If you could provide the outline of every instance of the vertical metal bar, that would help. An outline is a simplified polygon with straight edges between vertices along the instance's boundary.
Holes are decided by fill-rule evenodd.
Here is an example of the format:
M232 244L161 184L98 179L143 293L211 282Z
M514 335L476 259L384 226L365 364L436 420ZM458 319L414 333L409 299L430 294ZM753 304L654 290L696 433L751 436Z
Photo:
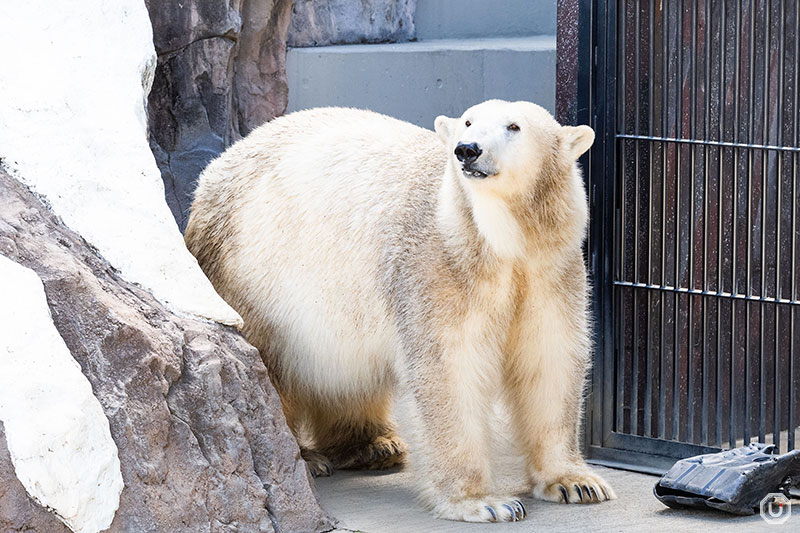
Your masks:
M617 262L617 218L616 207L618 150L615 138L616 129L617 43L617 2L608 2L601 5L595 4L599 14L592 23L597 25L598 50L602 52L595 55L598 65L589 78L589 103L597 107L592 117L603 137L603 142L591 153L593 162L597 162L600 170L594 173L598 178L591 184L596 187L595 206L602 227L596 228L597 245L595 257L602 282L596 286L601 296L598 308L603 324L603 344L598 353L602 361L603 390L601 443L605 444L614 430L617 397L614 386L617 343L615 333L617 310L612 282ZM581 0L581 6L588 11L594 10L590 0ZM595 75L598 95L594 95L594 88L591 83ZM579 115L583 112L583 108L578 108Z
M739 179L739 170L740 152L739 148L733 148L733 167L734 181L732 195L732 244L731 293L739 294L739 285L737 277L737 252L738 242L737 227L738 223ZM741 49L741 30L742 4L738 3L736 13L736 21L734 31L735 38L734 57L734 111L733 134L734 143L739 141L739 107L741 95L740 87L741 81L740 63ZM735 373L736 351L735 335L736 329L736 302L731 302L731 339L730 344L731 352L730 395L731 412L730 429L731 446L735 448L736 436L736 392L737 374ZM743 366L747 367L746 359Z
M729 385L729 401L730 407L729 430L729 442L731 448L736 448L737 432L736 426L737 418L736 389L737 375L737 367L736 363L738 354L736 339L736 323L737 311L736 306L737 302L733 299L730 303L731 322L730 333L730 343L729 350L730 354Z
M631 288L633 301L633 344L631 378L630 432L634 435L638 434L639 360L639 315L638 296L639 290ZM639 140L633 143L634 155L634 237L633 246L634 278L639 283L639 219L640 215L639 208ZM633 52L634 56L634 131L639 135L640 106L639 102L640 80L640 42L639 33L640 21L638 1L634 5L634 24L636 40Z
M795 417L794 411L795 393L794 379L795 339L795 306L790 306L790 328L788 383L789 400L788 405L788 449L792 450L796 448L794 423ZM791 289L792 299L797 299L795 267L796 263L797 211L797 181L798 177L797 168L798 156L795 152L792 156L793 161L792 202L792 235L791 258L792 270ZM795 83L795 107L797 104L797 93L799 86ZM795 53L798 54L797 39L796 41ZM795 146L797 146L797 136L795 132ZM795 70L799 68L796 63Z
M615 431L619 432L623 431L624 401L624 381L625 341L625 311L623 307L623 288L612 287L617 307L614 316L618 317L617 324L617 339L615 353L616 383L616 406ZM616 263L618 271L617 279L622 279L621 275L624 253L624 183L625 161L624 157L625 151L625 141L619 143L620 161L621 166L620 170L623 178L618 180L621 189L620 200L620 209L623 214L618 214L618 226L621 230L616 232L619 237L620 246L615 248Z
M706 385L710 375L707 348L708 319L706 306L707 298L701 297L702 313L702 349L703 375L701 401L701 440L702 444L708 444L709 409L709 391ZM705 29L704 52L704 80L703 84L704 102L704 126L703 136L704 140L709 140L710 94L710 31L712 22L709 10L709 0L706 0L704 4ZM702 248L703 276L703 282L702 287L704 291L708 291L708 204L709 168L708 147L703 145L703 176L704 180L703 193L703 244Z
M773 370L773 441L781 451L781 432L780 415L781 407L780 382L780 349L778 341L779 333L779 323L782 309L774 305L773 342L774 363ZM782 173L783 153L779 150L776 154L777 160L777 187L775 215L776 219L775 254L775 288L777 299L782 297L780 274L781 270L781 207L783 172ZM784 46L785 28L780 26L785 20L785 2L780 2L779 31L778 76L777 118L776 116L778 137L777 145L784 146L783 129L783 104Z
M789 316L790 324L789 360L788 377L788 441L787 448L792 451L796 446L795 438L794 413L795 391L794 381L795 335L795 306L790 306ZM798 131L800 127L800 120L798 120L798 93L800 89L800 45L800 6L795 5L794 76L793 93L794 91L793 105L794 125L793 146L798 146ZM792 200L791 204L792 222L791 268L791 293L792 299L797 299L796 286L796 275L795 270L796 266L797 224L797 182L798 178L797 167L797 153L792 153Z
M673 440L679 440L680 418L680 356L679 329L678 325L679 315L678 311L680 299L676 292L673 321L674 340L673 389ZM676 124L676 138L681 138L682 134L681 124L682 114L682 98L681 90L682 58L681 41L683 0L679 0L676 24L676 37L677 67L675 77L677 86L675 90L677 103ZM681 178L680 174L681 152L681 147L679 144L676 148L676 192L675 197L676 201L675 232L675 255L673 259L674 273L674 286L679 288L680 228L680 202Z
M688 376L687 395L687 408L688 442L695 442L695 411L694 407L695 397L694 391L695 387L694 356L694 321L693 317L695 297L687 296L688 319L687 324L687 372ZM688 234L689 239L687 264L688 276L687 285L690 289L694 289L694 236L695 214L695 146L691 145L689 149L689 164L690 172ZM692 8L691 41L691 49L693 53L689 54L690 72L689 99L689 137L694 137L696 125L695 101L696 97L696 48L696 12ZM683 40L683 30L681 30L681 37Z
M666 367L667 363L665 337L665 303L666 295L662 294L660 298L660 349L659 416L658 438L666 438L666 412L667 376ZM662 71L661 90L661 124L663 137L668 137L667 124L667 81L668 17L664 10L663 4L659 4L661 8L661 19L662 23L661 40L662 47L661 52ZM666 283L666 197L667 187L666 183L667 151L666 143L661 142L661 177L662 193L661 216L662 223L661 240L661 284L663 287Z
M679 424L680 418L680 355L679 330L678 325L680 298L678 293L674 293L673 304L673 440L680 440Z
M767 416L767 381L765 331L765 314L767 307L764 303L759 303L759 363L760 367L759 394L759 442L765 442L766 438ZM767 221L766 217L767 199L768 151L761 150L761 211L760 215L761 231L761 293L762 297L766 296L766 251ZM762 140L766 146L768 138L768 107L769 83L770 7L768 2L765 8L764 37L763 91L762 98Z
M595 55L593 49L598 41L594 29L595 23L591 3L584 0L577 0L576 5L578 17L577 36L578 63L576 85L576 124L590 124L597 132L597 142L594 149L583 155L580 160L583 171L583 180L587 195L590 217L593 222L588 229L585 247L587 268L595 280L591 289L590 316L594 319L597 342L593 346L591 357L593 364L589 377L589 385L591 392L586 402L586 411L583 427L584 431L583 452L589 457L591 445L602 445L603 423L603 407L605 395L602 350L605 335L604 322L601 304L603 293L599 274L601 270L598 260L598 250L596 236L600 218L596 216L597 208L596 181L592 182L592 169L594 156L603 150L597 148L602 144L601 135L597 127L597 122L592 115L597 111L591 100L591 81L597 76L593 70Z
M621 433L624 428L624 390L626 351L625 313L624 304L624 289L613 288L617 295L618 306L616 315L619 319L617 351L615 349L616 357L617 395L616 402L617 406L616 431ZM618 233L620 241L618 250L617 279L624 279L625 251L626 246L625 229L626 218L625 214L626 194L625 186L626 160L626 141L619 141L621 169L617 179L619 186L619 229ZM618 64L619 78L620 82L617 88L619 107L617 112L618 122L623 132L627 132L625 119L626 111L625 89L626 85L626 60ZM617 22L618 39L621 43L621 57L627 58L627 43L625 23L626 1L620 0L620 10L622 14L622 23Z
M644 432L646 436L652 437L652 382L654 378L652 364L653 353L652 348L652 342L653 329L651 324L652 304L651 291L647 291L647 337L645 399L644 410L645 415L644 422ZM649 2L649 14L648 27L649 37L648 42L649 46L648 71L648 136L653 137L653 81L654 59L654 2ZM653 188L654 183L653 156L653 141L648 143L648 166L649 174L648 197L648 268L647 283L652 285L652 278L653 266L652 262L653 252Z
M721 314L722 302L718 300L717 305L716 338L717 370L716 409L716 428L715 441L716 445L722 445L722 378L723 370L722 363L723 359L722 355ZM721 13L720 24L720 67L719 74L720 78L718 87L719 91L718 100L719 109L718 140L723 141L724 115L725 107L724 103L725 69L726 48L725 44L726 28L726 21L725 2L720 2ZM717 291L723 291L722 272L722 218L723 210L722 181L724 150L720 147L717 152L718 156L718 166L717 183L718 199L717 242ZM733 352L729 356L731 366L733 363ZM733 405L729 404L729 410L733 410Z
M789 312L789 347L788 370L788 414L788 438L787 449L792 450L796 449L795 434L795 401L796 389L794 381L795 367L795 307L790 305ZM793 295L793 299L797 298L796 294L795 269L796 237L797 231L796 227L797 209L796 199L797 165L797 154L792 154L793 163L792 208L792 225L793 231L791 255L792 259L792 270L791 291Z
M751 182L753 162L753 153L751 148L748 153L747 190L747 213L746 240L747 244L746 271L746 294L752 297L751 276L751 247L752 207ZM755 82L753 77L755 52L754 45L754 35L755 27L754 16L755 12L753 0L751 0L750 7L749 65L750 82L749 87L749 136L748 143L754 143L754 88ZM745 306L746 310L745 361L745 443L750 441L750 424L751 420L749 384L750 380L750 315L751 307L749 299Z

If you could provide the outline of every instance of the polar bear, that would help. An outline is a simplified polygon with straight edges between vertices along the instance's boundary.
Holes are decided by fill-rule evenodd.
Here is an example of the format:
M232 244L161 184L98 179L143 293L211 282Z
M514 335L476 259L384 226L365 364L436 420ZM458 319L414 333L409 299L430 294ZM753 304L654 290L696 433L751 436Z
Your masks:
M434 132L369 111L338 108L313 109L284 116L262 126L214 160L200 177L186 232L186 243L219 292L244 318L243 334L259 349L282 400L288 423L296 434L309 433L303 454L315 474L329 474L332 468L386 468L409 459L419 481L421 502L441 518L478 522L518 520L527 513L516 497L491 493L492 407L499 398L507 405L516 441L525 458L534 497L564 503L597 502L615 498L612 488L584 463L578 437L590 347L587 317L587 283L582 251L587 222L587 201L576 159L590 147L595 135L588 126L562 127L542 108L532 103L491 100L468 109L460 119L437 117ZM397 437L391 408L395 397L403 402L401 429L409 447Z

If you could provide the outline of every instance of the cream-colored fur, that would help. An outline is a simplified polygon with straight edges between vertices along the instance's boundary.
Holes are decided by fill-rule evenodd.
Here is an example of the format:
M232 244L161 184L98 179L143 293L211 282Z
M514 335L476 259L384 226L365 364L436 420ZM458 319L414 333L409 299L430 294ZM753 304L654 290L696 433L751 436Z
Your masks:
M586 198L576 160L591 144L595 135L589 127L561 127L544 109L527 102L489 101L467 110L460 119L437 118L436 133L371 112L331 107L294 113L262 126L210 164L200 178L185 240L218 291L245 318L244 334L261 352L281 396L290 426L297 434L310 433L304 454L315 473L329 473L331 466L381 468L404 461L406 447L396 436L390 407L394 398L403 402L401 430L409 440L409 457L418 474L422 502L439 517L471 521L513 520L523 517L522 505L512 496L490 494L491 414L498 398L507 402L518 447L525 455L534 496L553 501L588 502L614 498L613 490L583 463L578 438L584 383L590 347L587 317L587 284L581 249L587 222ZM478 143L483 151L474 165L486 178L464 172L453 150L458 143Z

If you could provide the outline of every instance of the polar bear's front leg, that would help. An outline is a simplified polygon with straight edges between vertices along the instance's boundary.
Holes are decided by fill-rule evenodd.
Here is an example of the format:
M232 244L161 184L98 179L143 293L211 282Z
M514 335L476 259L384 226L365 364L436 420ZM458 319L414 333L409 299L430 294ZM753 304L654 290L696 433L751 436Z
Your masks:
M549 501L567 503L589 503L605 501L616 497L610 485L591 471L583 459L579 440L586 368L590 355L589 334L583 305L578 298L559 296L559 291L539 290L518 324L516 343L512 348L505 372L506 388L518 443L525 455L534 497Z
M525 508L516 496L490 494L490 434L492 396L487 390L494 371L500 381L499 372L473 358L475 347L459 342L451 345L411 355L404 371L401 416L405 418L402 426L410 432L405 436L410 442L409 461L420 484L420 500L438 518L474 522L518 521L526 516Z

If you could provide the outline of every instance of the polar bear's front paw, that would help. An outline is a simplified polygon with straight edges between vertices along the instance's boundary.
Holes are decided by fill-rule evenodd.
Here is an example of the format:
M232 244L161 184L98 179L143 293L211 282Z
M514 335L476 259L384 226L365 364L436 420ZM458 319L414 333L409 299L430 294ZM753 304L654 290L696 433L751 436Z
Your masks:
M527 511L520 500L512 497L502 497L496 498L488 497L483 499L477 498L439 504L434 507L433 512L437 517L450 520L472 522L500 522L519 521L527 516Z
M332 475L334 468L332 464L325 455L310 449L301 447L301 455L307 464L313 477L326 477Z
M324 450L326 455L337 469L364 469L381 470L404 464L407 448L405 444L395 436L391 435L375 437L372 441L343 448L335 448L328 450Z
M560 503L597 503L617 498L614 491L602 477L585 470L558 476L548 482L537 483L534 487L533 496L548 501Z

